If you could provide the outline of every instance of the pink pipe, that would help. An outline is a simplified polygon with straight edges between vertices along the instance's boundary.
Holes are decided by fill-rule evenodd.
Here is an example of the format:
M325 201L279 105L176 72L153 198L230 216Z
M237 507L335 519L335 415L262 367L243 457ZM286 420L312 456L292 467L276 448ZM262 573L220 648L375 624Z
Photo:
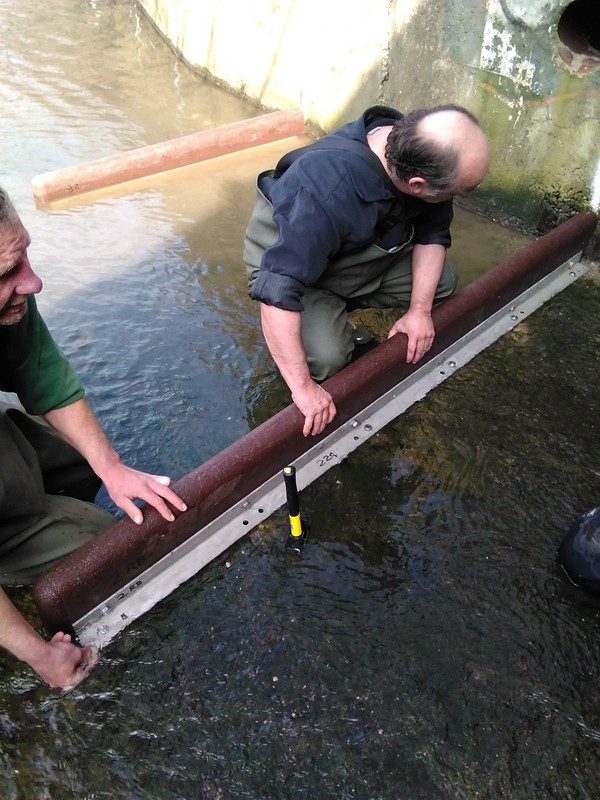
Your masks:
M86 193L213 158L304 133L304 115L297 111L278 111L249 119L192 134L81 164L41 174L32 179L33 194L38 206L43 206L58 200Z

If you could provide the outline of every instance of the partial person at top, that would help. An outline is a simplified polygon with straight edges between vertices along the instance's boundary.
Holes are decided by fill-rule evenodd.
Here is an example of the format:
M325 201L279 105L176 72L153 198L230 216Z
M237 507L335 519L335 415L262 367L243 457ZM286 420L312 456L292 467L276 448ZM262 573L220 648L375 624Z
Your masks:
M0 187L0 391L16 394L20 403L0 402L0 585L30 585L39 574L113 524L115 517L92 503L102 481L114 503L139 525L143 513L133 500L140 499L154 507L168 522L174 519L173 509L186 511L185 503L169 488L169 477L147 474L124 465L109 442L88 403L80 380L54 341L38 311L34 297L42 288L42 283L31 267L27 253L31 239L7 193ZM76 646L67 633L58 633L47 642L25 619L0 588L0 645L30 666L51 687L72 688L87 675L98 659L94 648Z
M453 215L452 198L473 192L487 174L490 159L487 139L474 114L454 104L413 111L405 115L388 106L371 106L359 119L282 158L275 169L258 175L257 198L245 235L244 254L251 297L260 303L262 329L269 351L288 386L294 403L305 417L304 436L320 434L337 413L332 396L319 384L349 363L360 337L347 318L350 311L369 308L400 308L404 312L392 326L387 337L402 333L407 336L407 362L416 364L432 346L435 334L431 308L454 293L458 279L445 254L451 243L450 226Z

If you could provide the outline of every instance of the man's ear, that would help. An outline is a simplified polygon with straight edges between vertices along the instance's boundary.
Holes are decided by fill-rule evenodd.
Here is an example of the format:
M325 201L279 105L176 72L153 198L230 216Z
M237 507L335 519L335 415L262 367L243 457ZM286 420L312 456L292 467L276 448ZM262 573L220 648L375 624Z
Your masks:
M420 177L415 176L411 178L407 181L408 186L412 195L417 196L421 194L426 190L427 186L427 181Z

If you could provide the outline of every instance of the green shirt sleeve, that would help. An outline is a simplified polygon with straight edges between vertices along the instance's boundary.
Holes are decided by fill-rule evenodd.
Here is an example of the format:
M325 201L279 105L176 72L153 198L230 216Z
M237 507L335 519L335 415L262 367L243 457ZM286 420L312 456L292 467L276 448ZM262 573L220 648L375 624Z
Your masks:
M38 311L34 297L30 295L28 312L19 323L0 327L0 390L17 393L21 403L28 412L35 415L72 404L84 396L84 390L80 380L68 361L53 339Z

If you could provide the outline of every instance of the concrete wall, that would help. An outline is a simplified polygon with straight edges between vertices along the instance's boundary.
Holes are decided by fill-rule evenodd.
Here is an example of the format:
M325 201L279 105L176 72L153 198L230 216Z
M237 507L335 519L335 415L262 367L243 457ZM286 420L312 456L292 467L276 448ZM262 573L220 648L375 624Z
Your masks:
M324 0L139 0L139 5L189 64L267 108L301 108L310 124L325 131L355 117L367 106L379 101L405 110L452 101L466 106L478 116L491 141L494 159L491 173L477 193L476 204L489 214L541 233L582 208L600 206L600 0L490 0Z

